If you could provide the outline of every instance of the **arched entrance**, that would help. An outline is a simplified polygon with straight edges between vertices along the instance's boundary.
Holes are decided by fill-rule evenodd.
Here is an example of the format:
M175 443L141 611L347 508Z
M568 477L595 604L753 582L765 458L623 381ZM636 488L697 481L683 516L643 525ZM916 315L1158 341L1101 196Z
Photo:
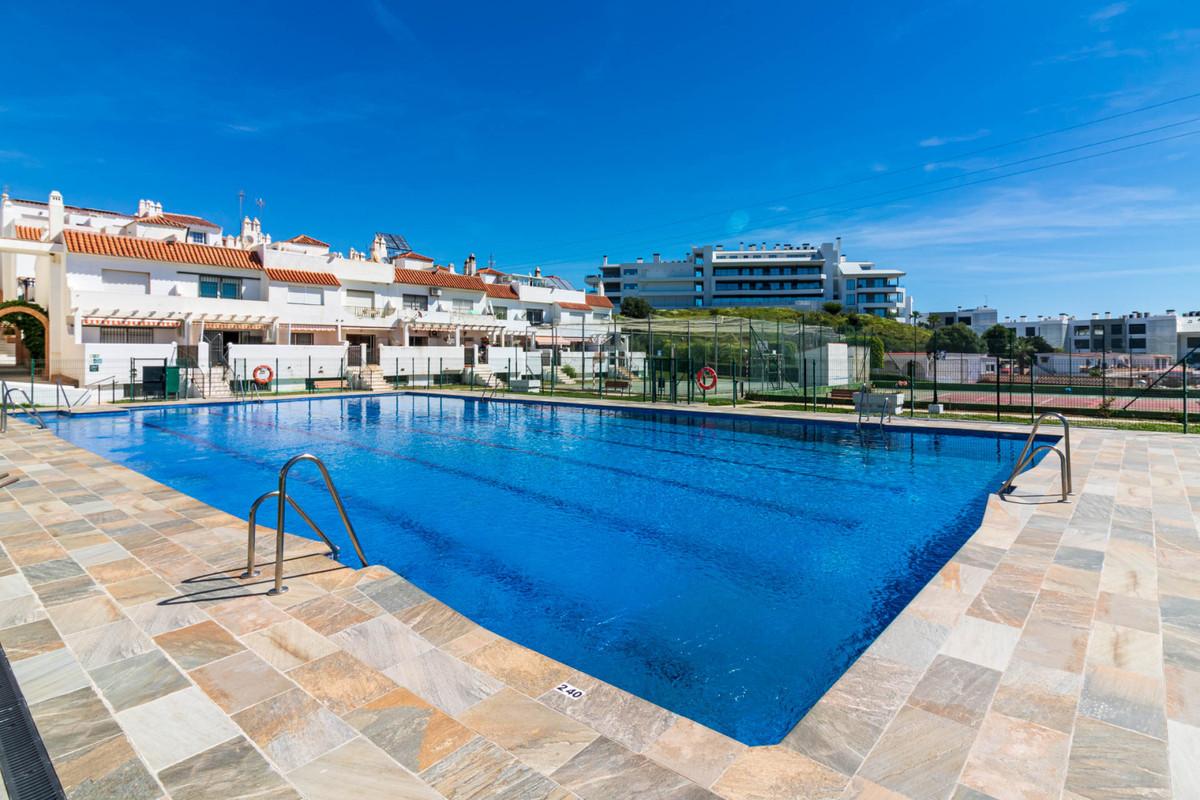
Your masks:
M11 317L10 323L20 332L24 345L29 352L30 358L35 360L35 365L40 367L39 372L45 376L49 376L50 333L48 316L44 308L35 304L18 301L11 301L0 304L0 323Z

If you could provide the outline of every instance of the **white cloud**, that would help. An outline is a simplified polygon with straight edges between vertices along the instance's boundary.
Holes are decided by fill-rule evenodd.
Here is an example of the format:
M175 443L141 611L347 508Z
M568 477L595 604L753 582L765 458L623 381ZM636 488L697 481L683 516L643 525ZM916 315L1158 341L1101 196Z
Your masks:
M968 142L980 139L990 135L990 131L986 129L982 129L970 134L946 136L934 136L921 140L918 144L922 147L939 147L947 144Z
M1115 2L1100 9L1088 16L1088 21L1092 24L1102 28L1106 29L1112 20L1126 13L1129 9L1129 3L1125 2Z
M1125 48L1119 47L1111 40L1104 40L1095 44L1082 47L1075 50L1049 57L1034 63L1038 65L1075 62L1093 59L1108 59L1125 57L1146 58L1149 54L1146 50L1139 48Z

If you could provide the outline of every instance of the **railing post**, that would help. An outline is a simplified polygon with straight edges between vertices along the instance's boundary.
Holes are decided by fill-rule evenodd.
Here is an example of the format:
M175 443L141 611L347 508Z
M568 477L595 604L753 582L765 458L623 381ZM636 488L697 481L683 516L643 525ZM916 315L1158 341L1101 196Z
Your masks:
M1189 434L1189 409L1187 363L1187 357L1185 356L1181 363L1182 373L1182 388L1183 410L1183 434Z
M996 357L996 366L995 383L996 387L995 398L995 411L996 421L999 422L1001 418L1001 394L1000 371L1001 360L999 354Z

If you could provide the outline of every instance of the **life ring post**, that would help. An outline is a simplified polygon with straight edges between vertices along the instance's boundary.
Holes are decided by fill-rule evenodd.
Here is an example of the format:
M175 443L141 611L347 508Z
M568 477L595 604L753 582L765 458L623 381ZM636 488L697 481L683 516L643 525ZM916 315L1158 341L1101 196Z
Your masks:
M255 367L251 373L251 377L255 384L264 387L270 385L274 378L274 371L268 364L260 364Z
M716 370L710 366L704 366L697 371L695 375L695 380L698 387L705 392L710 391L716 388L718 384L718 376Z

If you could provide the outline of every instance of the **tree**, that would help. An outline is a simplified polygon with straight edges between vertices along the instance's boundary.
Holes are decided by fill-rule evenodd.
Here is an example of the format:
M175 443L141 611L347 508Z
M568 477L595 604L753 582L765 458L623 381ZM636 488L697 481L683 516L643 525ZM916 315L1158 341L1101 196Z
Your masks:
M882 338L876 335L870 337L869 342L871 369L883 369L885 362L885 346Z
M1037 353L1043 353L1054 352L1055 348L1048 343L1041 335L1035 335L1024 340L1026 348L1032 352Z
M1002 325L997 324L985 331L982 338L987 350L987 354L991 356L1005 356L1011 352L1016 343L1016 337L1014 331Z
M828 301L822 304L822 308L824 312L832 316L838 316L842 311L844 306L840 303L835 301Z
M639 297L630 297L622 299L620 306L620 313L624 316L632 318L642 319L649 318L655 309L644 299Z
M926 346L926 352L979 353L982 345L979 336L968 326L962 323L957 323L935 329Z

